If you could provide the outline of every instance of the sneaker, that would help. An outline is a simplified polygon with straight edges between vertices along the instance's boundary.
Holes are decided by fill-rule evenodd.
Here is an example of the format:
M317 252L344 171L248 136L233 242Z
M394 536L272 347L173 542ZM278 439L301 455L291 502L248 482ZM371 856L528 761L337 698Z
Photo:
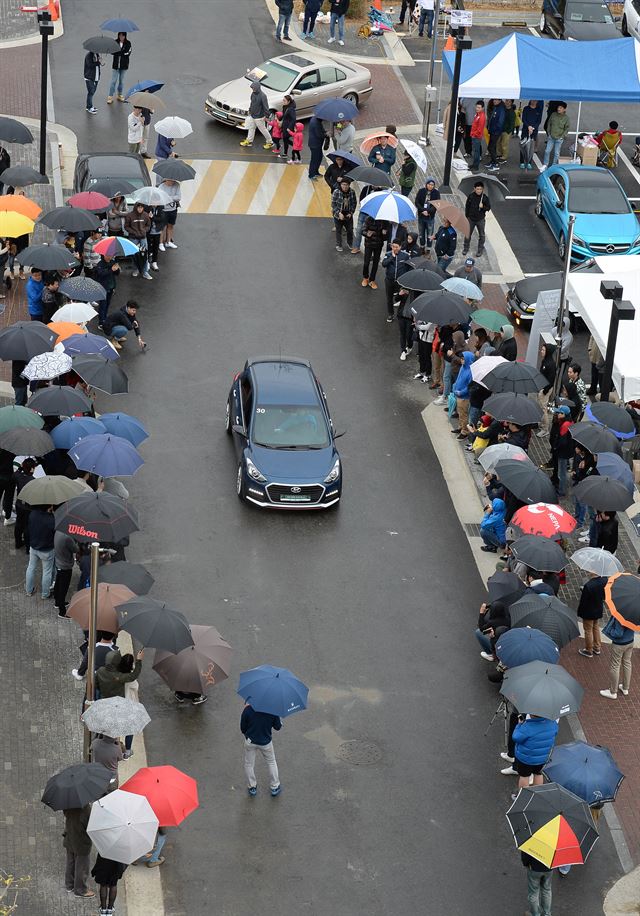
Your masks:
M308 36L304 33L302 33L300 37L301 39L302 40L306 40Z
M263 144L263 147L265 150L269 150L273 148L273 143L271 142L265 142L267 143Z
M488 552L497 553L497 548L489 545L483 545L479 548L484 552Z
M123 348L122 346L116 338L113 337L109 339L112 345L113 345L115 349L120 350Z
M107 104L112 104L113 102L113 98L112 96L108 96L106 102L107 100Z
M118 101L123 102L125 101L125 97L121 94L117 94L119 95L117 97Z
M148 271L143 273L143 278L146 280L153 280L153 278L149 272Z
M548 436L548 432L544 429L540 429L536 432L536 436L539 438L544 438Z
M533 165L532 163L528 163L526 167L527 170L533 170Z
M164 243L161 242L159 245L159 251L163 252L167 251L166 250Z
M521 170L525 170L526 167L524 163L521 163L519 167Z
M629 691L627 688L626 691L623 687L621 683L619 686L619 689L624 696L628 696L629 692Z
M9 526L14 525L16 520L13 516L9 518L5 518L3 522L4 527L5 526Z
M394 321L393 316L389 315L386 319L387 323L390 323Z
M328 44L330 44L334 43L336 39L334 37L330 37L328 40Z
M244 147L250 147L253 145L252 142L247 139L243 139L245 140L240 141L240 145Z
M287 41L291 41L292 40L290 36L288 35L284 35L282 36L283 40Z
M547 168L547 165L543 164L542 164L539 169L540 173L544 172Z
M310 32L307 37L312 39L316 37L315 36L314 32Z
M364 287L368 287L369 283L369 281L367 278L363 278L361 282L361 286Z
M287 162L287 164L294 164L294 160L290 159L288 159Z
M59 617L63 618L67 616L67 613L66 608L57 608L58 614Z
M495 660L494 655L490 653L484 652L486 651L481 651L480 656L484 659L490 662L494 662Z
M511 756L505 751L504 751L500 753L500 757L504 760L513 763L515 758Z
M86 108L87 112L92 113L92 114L97 112L98 110L97 108L93 107L89 108Z
M184 697L178 696L178 695L174 693L175 700L180 704L183 704L185 701Z
M579 537L578 540L579 542L588 544L590 539L590 538L588 534L587 535Z
M193 699L192 701L192 705L200 705L206 702L208 698L207 695L200 695L200 696Z
M343 247L339 245L337 245L336 244L335 249L337 252L341 252L343 251Z
M255 797L257 794L257 787L248 787L248 795L251 797Z
M511 798L514 802L517 799L518 795L518 793L513 793L511 794Z
M404 361L407 357L407 351L405 350L403 350L400 355L400 360Z
M136 270L135 269L132 273L132 277L136 278L139 276L139 272Z
M338 42L340 46L344 46L345 43L344 42L341 38Z
M370 281L369 283L369 287L374 290L378 290L378 286L376 282L374 281Z
M178 247L176 243L172 241L168 241L166 244L165 248L177 249Z
M579 648L578 653L582 656L590 658L594 657L593 656L593 652L585 649L586 648Z
M438 406L442 406L444 403L445 405L446 399L441 395L435 399L433 403Z
M517 775L517 771L513 768L514 767L510 765L500 770L500 773L504 775Z
M151 269L155 271L158 271L159 269L157 262L152 262L151 265Z
M578 532L580 537L588 536L589 534L589 529L584 529Z
M165 861L165 857L159 856L157 860L150 860L145 863L148 868L158 867Z
M278 787L272 788L271 789L271 796L274 797L278 796L281 793L282 789L281 785L276 786Z
M572 866L570 865L561 865L558 869L560 875L564 877L564 876L568 875L570 871Z
M134 754L133 750L128 749L130 750L125 750L123 754L123 759L127 759L131 758Z
M430 378L430 377L425 375L421 378L421 382L424 384L429 384Z
M601 653L601 649L599 648L595 648L593 649L593 653L595 656L599 656Z
M423 380L423 373L419 372L414 374L413 378L416 380L418 379Z
M617 693L613 693L608 689L604 690L600 690L600 695L606 698L613 699L617 699Z
M360 254L360 248L354 248L356 247L352 248L351 249L351 253L354 254Z
M95 892L91 890L88 890L83 893L79 894L75 892L74 893L75 897L86 898L91 898L95 897Z

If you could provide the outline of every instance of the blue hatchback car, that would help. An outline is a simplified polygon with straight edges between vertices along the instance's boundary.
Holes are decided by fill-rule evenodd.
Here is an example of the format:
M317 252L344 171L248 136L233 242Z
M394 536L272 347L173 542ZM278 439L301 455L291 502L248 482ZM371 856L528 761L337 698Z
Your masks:
M227 401L226 414L226 432L233 437L238 457L237 490L238 497L263 508L292 509L320 509L338 505L341 496L342 482L341 461L333 440L337 438L328 409L325 394L309 363L301 359L286 357L262 357L247 361L243 371L235 376Z
M640 225L621 185L611 172L601 167L591 167L578 164L566 164L549 167L538 176L535 210L537 216L547 222L557 241L559 255L563 261L566 256L569 216L576 215L571 260L579 262L603 254L640 254Z

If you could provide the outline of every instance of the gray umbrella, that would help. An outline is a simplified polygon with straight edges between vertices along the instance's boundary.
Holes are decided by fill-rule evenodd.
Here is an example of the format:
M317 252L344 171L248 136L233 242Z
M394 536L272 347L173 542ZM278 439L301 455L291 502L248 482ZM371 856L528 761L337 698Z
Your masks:
M161 650L156 650L153 666L154 670L165 680L172 690L201 693L228 677L232 649L214 626L191 625L191 629L194 645L176 654Z
M366 166L357 166L349 171L349 179L363 184L382 189L394 187L394 182L390 175L372 167Z
M98 763L82 763L67 767L49 779L45 788L41 801L55 811L81 808L102 797L108 790L109 785L114 779L114 772L102 764Z
M597 475L591 475L575 485L573 492L574 497L585 505L604 511L622 511L630 506L634 502L633 493L630 493L626 486L618 480L612 477Z
M541 502L548 503L554 503L556 498L556 491L547 475L530 461L524 461L511 458L499 460L494 467L494 471L501 483L518 499L525 503L533 504ZM547 569L547 567L534 567L538 568Z
M117 363L99 355L83 355L75 356L73 360L73 369L86 383L92 387L109 394L127 393L128 389L128 378L126 374Z
M26 248L15 257L20 265L29 265L43 271L62 271L70 269L76 266L77 262L75 258L65 246L56 244L43 243Z
M500 691L520 712L551 719L579 712L584 692L582 687L562 666L539 661L533 661L506 671Z
M98 576L99 582L118 584L124 585L137 595L144 595L148 593L154 583L154 579L144 566L123 561L106 564L99 568Z
M144 705L123 697L117 696L95 701L84 712L82 719L88 729L92 732L115 738L127 735L140 733L151 720Z
M79 479L72 480L62 475L53 475L36 478L26 483L20 492L20 500L29 505L60 505L70 499L92 491L87 483Z
M56 230L65 230L69 232L90 231L96 229L100 224L100 220L95 214L81 208L75 208L68 206L61 206L53 209L43 214L38 218L37 222Z
M91 402L83 392L70 386L49 386L38 391L32 396L29 402L29 408L45 416L65 416L69 417L75 414L89 411L91 407Z
M550 572L558 572L566 567L568 560L562 548L554 541L545 537L530 534L519 537L511 546L512 553L519 560L534 570Z
M485 173L477 173L461 179L459 185L459 189L463 194L468 195L474 191L474 185L479 181L484 182L484 193L486 193L492 206L503 201L510 192L506 184L501 181L496 176Z
M116 607L121 628L127 631L145 646L161 649L176 653L194 644L187 619L182 613L148 596L131 599Z
M494 394L510 391L519 394L526 394L538 392L549 383L536 367L524 362L513 362L507 361L498 365L482 378L482 383Z
M510 606L509 611L512 627L531 627L540 630L552 638L558 647L562 648L579 635L575 612L553 595L541 594L534 592L529 592Z
M181 181L194 179L196 174L195 169L191 166L179 159L173 158L171 159L161 160L154 165L152 171L160 176L164 179L168 179L180 182Z
M120 46L117 41L109 36L101 35L91 37L85 40L82 45L85 50L95 53L102 54L106 53L111 54L117 54L120 50Z
M2 171L3 179L2 180L5 185L16 187L24 187L31 184L49 184L49 180L47 176L40 173L30 166L12 166Z
M55 449L55 444L49 434L43 430L33 428L17 427L0 434L0 448L14 455L25 455L39 457L47 454Z
M22 123L12 118L4 117L0 117L0 140L9 143L27 144L33 142L34 138L30 130Z

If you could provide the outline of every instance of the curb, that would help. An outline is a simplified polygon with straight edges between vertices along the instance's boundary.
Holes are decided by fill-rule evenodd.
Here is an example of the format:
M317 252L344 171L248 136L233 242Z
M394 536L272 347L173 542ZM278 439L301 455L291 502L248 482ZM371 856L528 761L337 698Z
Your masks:
M15 48L40 43L41 39L39 32L37 32L32 35L17 39L9 39L0 41L0 50ZM53 23L54 29L53 35L48 40L54 40L60 37L64 34L64 30L62 12L62 0L59 0L59 9L60 11L59 18Z
M71 188L74 168L78 152L77 138L74 132L63 125L53 122L47 122L47 131L57 136L58 142L51 141L53 182L56 206L62 206L64 202L63 197L63 188ZM21 117L20 121L30 128L39 130L40 124L38 119Z
M631 914L639 912L640 888L640 866L636 868L620 879L608 892L604 901L604 913L608 916L631 916Z

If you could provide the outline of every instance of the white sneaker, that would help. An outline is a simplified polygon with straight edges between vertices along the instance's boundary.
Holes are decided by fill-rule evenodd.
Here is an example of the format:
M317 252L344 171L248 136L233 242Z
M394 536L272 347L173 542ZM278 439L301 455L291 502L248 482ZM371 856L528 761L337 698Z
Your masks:
M494 656L492 654L482 651L480 654L482 658L490 662L494 662L495 660Z
M144 272L143 274L143 278L147 280L153 280L153 278L149 272Z
M423 373L419 372L415 374L414 375L413 379L423 379Z
M600 695L606 698L613 699L617 699L617 693L613 693L608 689L604 690L600 690Z
M407 356L407 351L405 350L403 350L400 355L400 360L406 360Z
M620 684L619 687L619 689L624 696L628 696L629 692L629 690L623 688L622 684Z
M330 37L328 40L328 44L330 44L334 43L336 39L334 37Z
M435 399L433 403L438 406L442 406L446 403L446 399L442 394Z
M160 243L159 246L159 251L164 252L166 251L164 243Z
M343 40L339 40L339 42L338 42L340 46L344 46L344 42Z
M579 534L580 537L584 537L589 535L589 529L584 529L580 531Z
M9 526L14 525L16 520L14 516L9 518L5 518L3 522L4 527L5 526Z
M548 436L547 430L541 429L536 432L536 436L539 438L544 438Z
M166 243L166 247L169 248L173 249L177 249L179 247L172 241L170 241Z
M514 761L514 757L510 756L506 751L504 751L500 753L500 757L504 760L509 761L507 762L513 763Z
M137 270L132 272L132 277L137 278L139 276L139 272Z
M500 770L501 774L506 775L517 775L517 771L511 765L507 767Z
M155 271L158 271L159 269L157 262L152 262L151 265L151 269Z
M588 543L590 539L588 534L580 537L578 538L579 542L584 543Z

